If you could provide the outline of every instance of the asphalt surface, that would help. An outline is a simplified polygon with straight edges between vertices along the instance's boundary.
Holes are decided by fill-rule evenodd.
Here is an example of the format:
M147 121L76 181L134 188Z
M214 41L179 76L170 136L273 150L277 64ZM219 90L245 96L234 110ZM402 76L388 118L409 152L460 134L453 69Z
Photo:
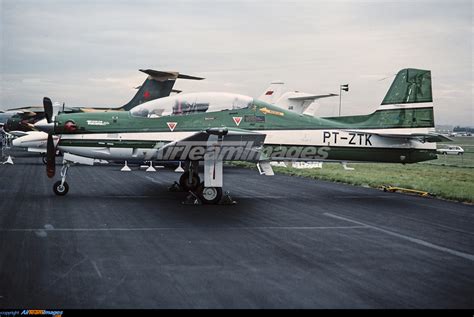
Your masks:
M167 191L180 174L163 169L155 173L148 173L135 167L132 173L119 172L120 166L73 167L68 175L69 195L57 197L52 191L53 180L46 178L44 166L38 157L15 157L15 165L0 165L0 308L308 308L474 308L474 207L464 204L288 176L265 177L252 170L225 168L224 187L238 203L230 206L182 205L185 193Z

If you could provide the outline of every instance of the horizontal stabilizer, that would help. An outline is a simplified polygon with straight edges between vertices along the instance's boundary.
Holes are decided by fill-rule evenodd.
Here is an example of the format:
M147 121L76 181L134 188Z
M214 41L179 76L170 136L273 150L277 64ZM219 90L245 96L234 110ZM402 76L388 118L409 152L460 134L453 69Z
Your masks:
M158 81L172 80L177 78L195 80L203 80L204 78L193 76L182 74L178 72L170 71L160 71L149 69L145 69L147 70L140 69L140 71L149 75L154 79Z
M314 94L295 91L290 91L283 94L274 104L284 109L288 109L289 110L297 113L302 114L307 110L310 105L318 99L337 96L339 95L335 94Z
M180 74L179 73L178 78L184 79L195 80L201 80L205 79L205 78L194 76L182 74Z
M424 142L430 142L428 143L437 142L450 142L454 140L441 134L435 133L410 133L406 134L390 133L383 133L371 131L363 130L351 130L350 132L358 133L371 134L377 135L381 137L393 138L410 139L415 139Z
M314 95L302 93L300 93L300 94L288 97L289 100L303 101L304 100L315 100L329 97L338 96L338 94L331 94L333 93L328 94L318 95Z

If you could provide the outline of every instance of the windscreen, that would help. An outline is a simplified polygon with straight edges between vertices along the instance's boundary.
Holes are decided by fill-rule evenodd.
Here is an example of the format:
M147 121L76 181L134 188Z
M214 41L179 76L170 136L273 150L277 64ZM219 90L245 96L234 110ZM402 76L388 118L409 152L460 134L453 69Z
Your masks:
M180 94L151 101L140 105L134 108L130 111L133 116L146 117L151 118L169 115L187 115L205 112L212 112L226 110L240 109L248 107L253 103L253 98L243 95L224 93L191 93L187 94Z

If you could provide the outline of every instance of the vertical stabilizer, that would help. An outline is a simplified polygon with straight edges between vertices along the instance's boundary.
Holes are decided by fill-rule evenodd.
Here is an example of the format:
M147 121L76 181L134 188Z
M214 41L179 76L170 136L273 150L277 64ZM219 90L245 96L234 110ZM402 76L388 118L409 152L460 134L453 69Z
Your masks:
M140 68L140 71L145 73L149 76L139 88L135 96L126 104L119 109L128 111L140 104L149 101L169 96L173 89L174 84L177 78L196 80L201 80L205 78L181 74L179 72L169 71L160 71L149 69L144 70Z
M433 101L432 97L431 74L430 70L410 69L404 69L399 71L391 86L382 102L382 105L407 104L412 103L427 103Z
M270 84L270 85L265 91L258 99L265 102L272 104L275 104L277 100L281 97L283 88L284 82L280 81L275 81Z

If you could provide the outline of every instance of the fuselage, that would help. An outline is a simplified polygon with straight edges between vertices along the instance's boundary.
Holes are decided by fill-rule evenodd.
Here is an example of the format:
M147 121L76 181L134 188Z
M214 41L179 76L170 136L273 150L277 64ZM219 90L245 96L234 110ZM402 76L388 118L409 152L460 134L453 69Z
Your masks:
M192 107L184 103L174 104L170 110L162 109L154 115L150 115L152 107L142 107L146 114L135 112L114 112L58 115L56 119L55 133L60 135L59 147L61 151L87 157L109 160L124 160L131 159L158 160L157 154L164 145L185 139L200 131L210 128L224 127L250 131L265 134L265 146L270 150L268 159L283 160L323 160L410 163L436 159L436 143L424 143L414 139L390 138L378 135L383 132L399 133L427 133L434 130L432 104L417 104L402 108L382 109L368 115L326 118L319 118L295 113L252 98L248 99L242 98L240 106L226 109L212 109L212 104L195 102ZM179 160L180 157L167 156L166 160ZM173 96L156 100L163 103Z

